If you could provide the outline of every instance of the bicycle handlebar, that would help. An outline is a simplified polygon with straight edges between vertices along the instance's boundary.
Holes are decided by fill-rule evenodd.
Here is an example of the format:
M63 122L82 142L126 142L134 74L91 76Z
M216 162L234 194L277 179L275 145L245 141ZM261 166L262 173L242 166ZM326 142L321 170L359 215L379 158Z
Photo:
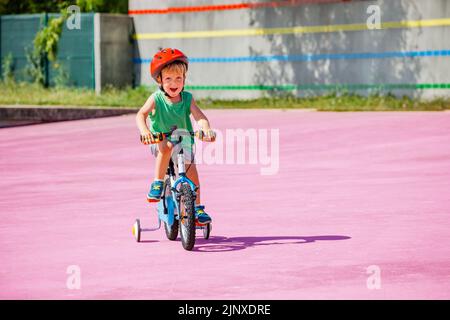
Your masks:
M140 135L140 141L145 144L155 144L160 142L164 140L164 138L169 137L173 134L172 133L176 130L176 126L175 128L173 128L168 132L150 133L153 137L153 141L146 139L146 136ZM205 135L203 131L199 130L194 132L190 131L186 131L192 136L196 136L199 140L204 141ZM214 135L210 141L213 142L215 141L215 137Z

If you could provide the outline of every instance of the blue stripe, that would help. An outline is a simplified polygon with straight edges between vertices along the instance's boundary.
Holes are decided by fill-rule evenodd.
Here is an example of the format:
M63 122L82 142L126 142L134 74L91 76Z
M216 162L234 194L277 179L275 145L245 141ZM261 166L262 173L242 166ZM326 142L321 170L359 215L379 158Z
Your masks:
M434 51L407 51L403 52L399 51L376 53L353 53L331 54L318 54L296 55L280 55L260 56L226 57L219 57L189 58L189 63L219 63L242 62L259 62L282 61L307 61L330 60L342 60L365 59L403 58L425 57L436 56L450 56L450 50L438 50ZM151 59L147 59L133 58L133 62L137 64L147 64L151 62Z

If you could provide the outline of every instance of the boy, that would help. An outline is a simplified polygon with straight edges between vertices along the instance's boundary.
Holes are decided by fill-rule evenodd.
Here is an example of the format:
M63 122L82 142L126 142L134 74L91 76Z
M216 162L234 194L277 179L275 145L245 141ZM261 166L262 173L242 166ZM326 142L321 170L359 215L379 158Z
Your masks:
M155 54L151 63L151 75L159 85L160 89L151 95L137 114L136 121L144 144L156 143L157 141L153 134L163 132L169 132L173 125L182 130L193 131L190 114L194 117L204 134L204 141L215 141L215 133L211 128L207 118L196 104L190 92L184 91L184 87L188 65L188 59L182 52L176 49L166 48ZM155 170L155 178L146 199L150 202L156 202L160 200L163 189L163 181L174 145L166 138L156 144L157 151ZM195 209L198 221L203 224L211 222L211 217L205 212L200 200L200 187L197 169L194 162L192 149L193 139L183 136L182 145L186 158L185 162L187 166L186 175L198 186ZM150 119L150 130L147 126L146 118Z

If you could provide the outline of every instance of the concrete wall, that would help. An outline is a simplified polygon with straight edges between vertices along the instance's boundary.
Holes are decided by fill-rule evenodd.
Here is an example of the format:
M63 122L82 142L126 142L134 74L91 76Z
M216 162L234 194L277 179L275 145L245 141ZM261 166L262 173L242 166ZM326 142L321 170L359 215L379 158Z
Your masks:
M132 31L132 18L126 15L96 13L94 17L95 75L95 90L98 92L107 85L111 85L117 87L131 86L133 83L133 63L132 59L133 53L133 45L131 37Z
M246 9L172 12L143 14L134 10L151 9L162 9L191 6L198 8L205 5L216 5L218 2L202 0L183 1L129 0L129 8L138 38L135 45L134 61L137 84L149 85L154 84L148 72L150 58L161 47L176 47L185 52L191 60L187 83L198 97L232 98L252 98L289 92L298 96L324 93L335 85L348 85L349 90L364 94L376 91L379 86L398 95L420 96L426 98L450 95L450 0L437 0L331 1L309 1L315 3L281 6ZM418 21L432 20L431 26L408 26L368 30L294 33L273 32L273 28L291 28L297 26L330 26L337 30L339 25L365 24L369 16L366 11L369 5L378 5L381 10L381 22ZM238 36L222 36L209 32L219 30L240 30ZM244 35L248 30L258 29L271 30L274 34ZM193 31L208 31L202 35L185 33ZM220 1L220 4L234 4L240 1ZM447 89L432 89L437 85L447 86ZM217 86L215 91L212 87L200 90L201 86ZM154 39L139 39L140 34ZM251 0L252 3L263 3L268 1ZM162 33L171 33L155 40Z

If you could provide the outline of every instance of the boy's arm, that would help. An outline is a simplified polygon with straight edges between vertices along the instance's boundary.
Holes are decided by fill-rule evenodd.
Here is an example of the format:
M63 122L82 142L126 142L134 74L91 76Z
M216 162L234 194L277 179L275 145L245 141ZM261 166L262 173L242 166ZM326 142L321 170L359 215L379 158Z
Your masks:
M190 109L191 113L203 132L205 133L206 139L210 141L214 141L215 137L215 132L211 129L209 121L206 116L196 104L194 99L192 96L192 100Z
M150 112L152 112L155 108L155 102L153 96L150 96L142 107L141 107L136 116L136 123L141 135L141 140L145 144L147 144L153 142L153 136L148 128L146 121L147 118Z

